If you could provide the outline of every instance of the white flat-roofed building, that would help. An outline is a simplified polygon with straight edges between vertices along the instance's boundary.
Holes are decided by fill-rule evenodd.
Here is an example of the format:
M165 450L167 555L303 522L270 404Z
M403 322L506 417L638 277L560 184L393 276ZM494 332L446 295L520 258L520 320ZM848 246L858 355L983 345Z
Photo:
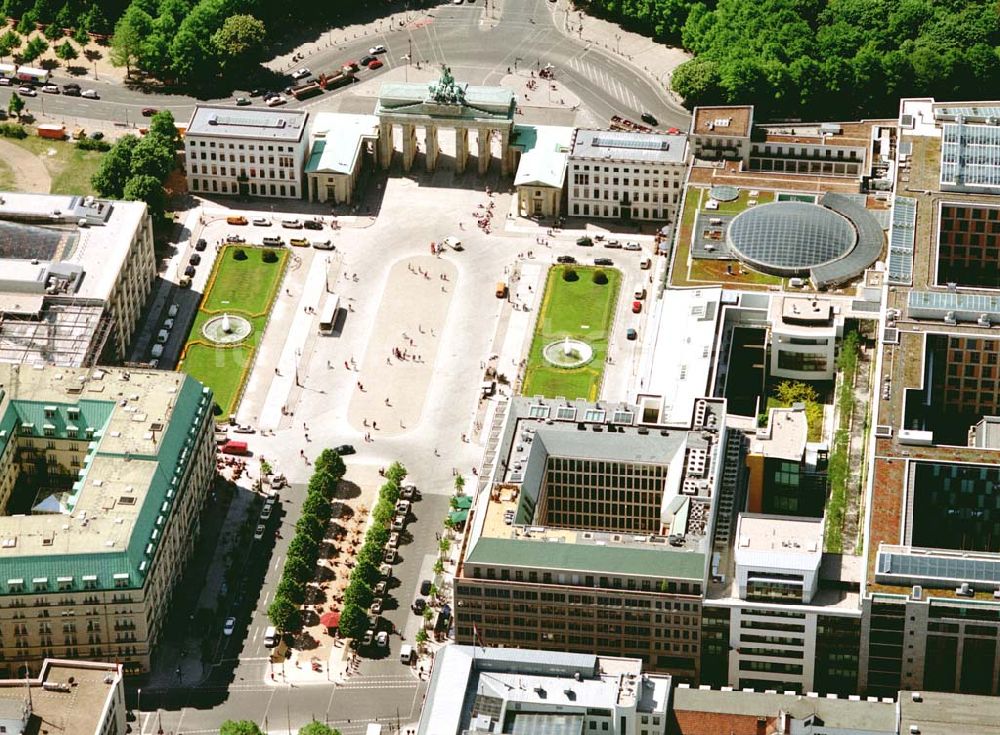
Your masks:
M671 676L643 673L641 659L611 657L540 650L458 645L448 645L437 654L417 733L421 735L463 735L470 732L562 733L606 733L610 735L663 735L667 732L671 689Z
M823 519L755 514L741 514L738 521L735 555L738 596L745 600L810 603L817 592L823 543Z
M773 376L801 380L833 380L836 370L837 341L843 335L844 317L837 304L831 300L822 298L785 296L772 298L770 305L770 371Z
M78 366L92 364L101 357L119 360L124 359L156 276L152 226L146 205L142 202L111 201L82 196L7 192L0 193L0 308L4 317L0 322L0 362Z
M518 211L521 216L559 217L562 213L562 204L568 157L573 142L574 128L550 126L515 125L512 133L511 147L518 159L514 183L518 199Z
M374 149L378 136L378 117L371 115L330 113L319 113L314 117L310 126L310 154L305 167L308 201L329 202L335 204L351 204L356 186L367 162L368 168L374 168Z
M197 105L185 133L186 168L190 191L200 195L232 195L298 199L304 195L303 173L308 143L306 128L308 115L305 111Z
M686 134L667 135L587 129L577 130L569 157L568 178L568 215L584 217L617 218L625 220L671 220L680 203L689 160Z

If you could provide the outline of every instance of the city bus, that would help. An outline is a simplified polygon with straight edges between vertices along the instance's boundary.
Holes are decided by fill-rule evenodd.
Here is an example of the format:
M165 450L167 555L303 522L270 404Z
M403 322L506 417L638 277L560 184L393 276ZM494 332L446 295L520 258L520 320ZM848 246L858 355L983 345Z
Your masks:
M333 333L338 314L340 298L335 294L331 294L322 308L319 330L321 334L329 335Z

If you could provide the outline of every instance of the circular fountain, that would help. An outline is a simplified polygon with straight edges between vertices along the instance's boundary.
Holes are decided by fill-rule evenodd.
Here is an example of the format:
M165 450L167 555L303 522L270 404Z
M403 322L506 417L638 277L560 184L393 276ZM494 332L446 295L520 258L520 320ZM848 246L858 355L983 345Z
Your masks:
M550 343L543 348L543 357L551 365L562 368L575 368L589 363L593 358L593 348L585 342L567 336L561 340Z
M250 322L242 317L223 313L222 315L213 317L204 324L201 331L204 337L215 344L234 344L242 341L249 336L253 328Z

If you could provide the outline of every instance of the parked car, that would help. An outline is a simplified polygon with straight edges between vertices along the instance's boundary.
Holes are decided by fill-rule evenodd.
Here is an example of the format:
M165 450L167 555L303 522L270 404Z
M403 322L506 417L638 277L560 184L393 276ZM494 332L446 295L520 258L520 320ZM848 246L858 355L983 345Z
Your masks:
M400 492L400 496L404 499L409 500L414 500L417 493L417 487L411 484L403 486Z
M657 118L648 112L641 112L640 119L644 122L650 125L655 126L659 124Z
M303 228L311 230L323 230L323 224L322 220L316 219L308 219L303 222Z
M100 131L94 131L89 133L87 137L92 140L102 140L104 137L104 133Z
M226 220L227 224L237 226L244 226L248 224L247 218L243 216L229 216Z
M142 115L145 117L151 117L158 113L158 108L148 107L142 109Z
M556 262L562 264L573 264L577 262L573 256L566 255L562 255L557 257Z
M225 242L232 244L241 244L246 242L245 238L239 235L230 235L225 238Z
M229 617L225 620L223 632L227 637L232 635L235 629L236 620L235 617Z
M234 433L250 434L255 433L255 429L252 425L248 424L238 424L232 428Z
M382 599L377 597L373 601L370 607L370 612L373 614L380 614L382 611L383 603Z
M32 87L28 86L20 86L17 91L23 96L35 97L37 94L36 90Z
M166 330L172 330L174 323L174 318L168 318L163 321L162 328Z
M420 590L420 594L424 596L429 595L432 586L432 582L428 579L421 580Z
M283 247L284 243L283 239L279 236L267 236L262 239L262 245L270 247Z
M343 66L344 69L349 69L354 72L360 71L360 67L357 61L350 60L344 63Z
M0 86L13 86L13 80L8 77L0 77Z
M594 265L599 266L613 266L613 261L609 258L600 257L602 258L594 258Z
M249 95L251 97L257 97L262 95L264 91L258 88L253 88L255 89L250 90Z
M418 598L411 604L411 609L413 613L418 615L422 615L424 610L427 606L426 600L422 598Z
M200 238L196 243L195 250L200 252L205 250L207 247L207 240L204 238Z
M370 629L365 632L362 641L362 646L371 646L373 642L374 638L374 631Z
M340 455L343 456L351 455L356 453L355 448L351 445L345 444L334 448L334 451Z
M391 530L397 532L404 530L406 522L405 516L397 515L394 519L391 524Z
M60 90L58 86L54 84L47 84L42 86L41 91L48 94L60 94Z
M361 58L360 62L362 66L368 66L372 62L376 60L376 56L367 55Z
M157 335L157 341L161 344L165 344L169 340L170 332L164 329L160 329Z
M265 521L269 520L272 514L273 510L273 505L265 504L261 512L260 516L260 520Z
M376 643L378 647L385 648L388 646L388 633L385 631L379 631L376 637Z
M303 225L301 221L297 219L287 219L282 221L282 225L284 228L297 229L302 229Z
M588 247L593 246L593 241L590 237L586 236L582 236L576 240L576 245L581 246Z
M382 44L378 44L369 48L368 53L374 55L382 54L387 52L387 48Z
M395 564L398 560L398 555L396 549L388 549L384 551L383 562L390 564Z
M617 240L607 240L602 246L609 249L622 249L622 244Z
M99 95L95 90L91 89L87 89L81 93L81 97L89 99L95 99L93 100L101 99Z
M271 227L271 223L269 219L261 217L259 218L254 218L251 223L255 226Z
M642 301L633 301L632 306L632 313L637 314L641 312L642 308Z
M196 272L196 268L192 265L188 265L185 269L184 274L188 277L193 278Z
M189 263L192 265L196 266L200 264L201 260L201 254L195 253L190 256Z
M302 67L291 73L291 78L295 80L299 80L309 76L313 73L306 67Z
M287 99L280 95L275 95L267 100L266 105L272 107L282 105L286 103Z
M238 106L244 106L251 105L252 101L246 97L238 97L234 103Z
M443 245L449 247L455 251L460 252L464 250L464 247L461 240L457 237L453 236L449 236L444 238L442 242Z
M334 250L335 248L331 240L326 240L324 241L312 241L312 247L319 250Z
M309 247L310 243L308 239L304 238L291 238L289 242L291 246L298 247Z
M255 531L254 536L254 540L262 540L266 531L266 527L262 524L258 524Z
M380 68L384 65L382 61L375 59L367 64L367 66L370 70L374 70Z
M632 341L637 340L637 331L633 328L628 328L626 331L626 339Z
M387 582L383 580L378 582L373 589L373 593L376 597L380 597L384 596L387 590Z
M641 251L641 245L637 242L633 241L629 241L624 244L624 250L631 251Z

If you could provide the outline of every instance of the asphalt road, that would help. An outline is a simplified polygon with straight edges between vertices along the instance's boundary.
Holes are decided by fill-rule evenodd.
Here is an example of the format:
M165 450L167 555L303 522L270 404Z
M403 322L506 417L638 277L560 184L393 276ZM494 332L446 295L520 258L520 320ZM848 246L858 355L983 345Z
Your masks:
M359 672L345 684L272 685L263 683L270 676L269 651L263 646L263 631L268 625L266 610L273 597L307 487L295 484L283 491L264 540L253 542L247 552L240 590L229 613L238 618L234 635L226 637L219 632L215 665L207 681L192 689L181 685L170 691L143 689L140 733L170 732L191 734L214 732L226 719L246 719L268 724L271 732L293 731L315 719L340 729L346 735L363 732L366 723L377 719L395 725L397 717L403 724L417 720L426 684L398 660L401 643L412 643L420 620L408 608L418 593L420 579L428 578L438 544L436 536L449 506L446 495L426 495L413 505L395 572L382 618L403 633L404 640L393 634L387 651L363 656Z
M635 120L646 110L657 117L662 127L688 128L689 113L671 102L655 82L611 54L563 34L556 26L564 21L561 12L553 16L545 0L505 0L501 8L491 11L497 19L489 21L483 3L439 6L430 11L430 22L399 28L332 47L321 48L298 63L317 73L336 69L347 60L359 60L373 44L384 44L390 51L381 57L386 66L378 71L361 70L361 79L373 78L406 61L405 57L412 53L412 63L450 64L457 78L475 84L497 84L509 69L555 65L558 81L579 96L583 107L590 110L598 120L606 120L616 113ZM144 124L143 108L170 109L179 121L188 120L197 100L189 96L149 94L89 76L82 78L56 73L53 78L58 85L73 80L101 95L99 100L43 94L26 100L28 109L84 126L91 119L128 127ZM314 106L346 91L342 88L302 102L292 99L286 107ZM5 110L11 89L0 87L0 104ZM232 103L244 90L231 97L202 102Z

